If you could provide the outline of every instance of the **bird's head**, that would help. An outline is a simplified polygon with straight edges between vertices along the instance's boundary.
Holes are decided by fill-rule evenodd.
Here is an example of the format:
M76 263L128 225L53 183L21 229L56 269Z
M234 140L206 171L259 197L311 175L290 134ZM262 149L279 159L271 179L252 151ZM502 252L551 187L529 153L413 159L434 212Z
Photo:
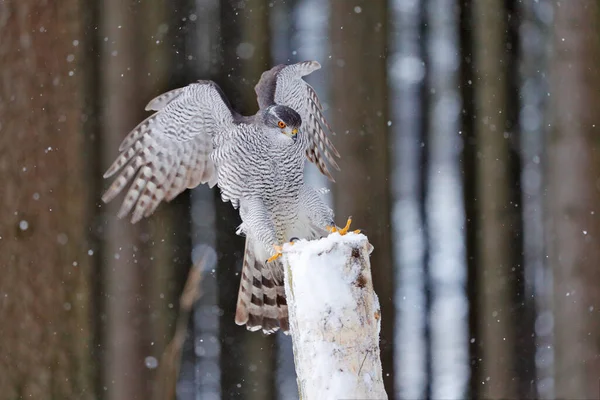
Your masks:
M297 134L302 122L300 115L290 107L279 105L274 105L267 108L264 117L265 124L268 128L277 129L286 136L296 141L297 137Z

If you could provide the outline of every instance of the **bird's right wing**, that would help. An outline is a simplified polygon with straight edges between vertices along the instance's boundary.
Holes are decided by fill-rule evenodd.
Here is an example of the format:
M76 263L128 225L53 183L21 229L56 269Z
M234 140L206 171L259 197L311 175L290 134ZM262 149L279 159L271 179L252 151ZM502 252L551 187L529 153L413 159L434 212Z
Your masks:
M165 93L150 101L145 110L158 111L141 123L124 139L119 148L121 153L104 175L106 179L121 171L102 198L104 202L109 202L125 188L135 175L133 182L118 213L119 218L125 217L133 208L132 223L152 214L163 199L169 201L187 188L192 188L202 183L207 183L212 187L217 183L217 171L210 157L213 147L212 138L222 132L230 131L235 128L235 114L219 87L213 81L202 81Z

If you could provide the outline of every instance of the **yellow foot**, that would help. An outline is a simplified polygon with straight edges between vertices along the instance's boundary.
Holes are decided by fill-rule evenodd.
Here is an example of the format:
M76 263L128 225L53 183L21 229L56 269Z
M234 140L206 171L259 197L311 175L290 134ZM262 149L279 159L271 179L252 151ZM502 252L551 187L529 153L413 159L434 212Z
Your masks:
M339 228L335 226L326 227L327 230L332 233L337 232L341 233L340 234L340 235L344 235L348 233L352 221L352 217L349 217L346 224L344 228ZM354 230L353 233L357 233L356 234L360 233L360 230Z
M282 255L283 246L275 245L273 245L274 250L275 248L276 253L267 260L267 264L269 262L271 262L281 257ZM291 242L287 242L291 245L295 244L294 243L293 241L289 241Z
M283 247L278 245L273 245L274 250L275 248L276 253L267 260L267 263L271 262L281 257L282 255L282 253Z

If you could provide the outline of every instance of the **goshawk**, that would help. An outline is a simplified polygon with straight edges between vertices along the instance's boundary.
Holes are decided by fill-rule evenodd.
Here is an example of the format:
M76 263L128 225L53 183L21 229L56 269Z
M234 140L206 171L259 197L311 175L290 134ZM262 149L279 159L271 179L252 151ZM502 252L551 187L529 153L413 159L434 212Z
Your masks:
M324 202L317 191L303 183L303 173L305 157L315 164L324 175L333 180L327 165L339 169L334 157L340 157L326 134L332 130L324 117L322 107L314 89L301 78L320 68L319 62L310 61L289 65L279 65L263 73L255 89L260 109L254 116L243 116L233 110L220 88L213 81L201 81L165 93L150 101L145 110L157 111L138 125L123 141L119 148L120 155L103 176L107 178L121 171L103 197L103 202L109 202L133 180L118 214L121 219L133 210L132 223L152 214L163 199L169 201L187 188L192 188L202 183L220 186L222 201L229 201L239 210L242 221L237 233L247 236L235 321L251 330L263 329L265 333L288 329L288 316L283 281L283 268L278 257L281 244L294 237L310 239L321 236L329 230L336 230L332 211Z

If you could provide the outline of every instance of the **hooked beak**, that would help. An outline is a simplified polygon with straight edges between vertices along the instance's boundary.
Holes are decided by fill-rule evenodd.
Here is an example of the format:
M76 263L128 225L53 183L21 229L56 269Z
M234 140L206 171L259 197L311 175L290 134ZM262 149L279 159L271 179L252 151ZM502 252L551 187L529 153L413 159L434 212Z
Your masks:
M282 130L282 133L288 137L290 137L295 143L297 139L298 128L291 129L288 127L286 127L286 128Z

